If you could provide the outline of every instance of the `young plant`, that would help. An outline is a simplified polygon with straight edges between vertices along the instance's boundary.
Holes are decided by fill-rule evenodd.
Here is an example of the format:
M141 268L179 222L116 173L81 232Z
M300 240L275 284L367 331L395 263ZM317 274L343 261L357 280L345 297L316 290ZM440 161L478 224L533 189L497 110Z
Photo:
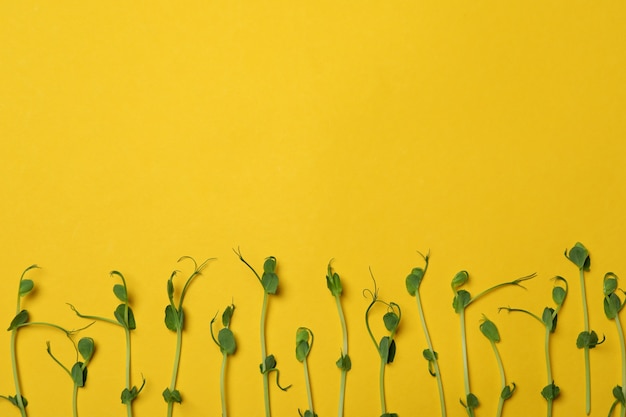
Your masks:
M174 296L174 287L173 280L178 271L173 271L167 282L167 292L169 303L166 307L164 321L167 328L177 334L176 347L174 359L173 368L170 384L162 393L164 400L167 404L167 416L172 417L174 403L182 403L182 397L180 393L176 388L177 379L181 356L182 342L182 338L184 327L184 316L183 303L190 285L194 278L198 276L206 266L210 259L205 260L202 264L198 265L194 259L185 255L177 261L189 260L194 264L194 269L192 273L186 281L179 297L178 304L175 303Z
M552 417L553 401L560 395L560 388L554 382L551 365L550 354L550 335L556 331L558 314L567 296L568 290L568 282L563 278L558 276L554 278L555 285L552 291L552 298L556 305L555 308L547 307L543 310L542 316L540 317L526 310L517 308L506 307L502 307L498 310L505 310L509 312L519 312L524 313L535 319L545 327L544 348L547 373L547 380L548 384L542 389L541 394L547 401L547 416ZM564 286L562 287L559 285L561 282Z
M317 417L317 415L314 411L308 368L307 359L313 344L314 337L312 331L304 326L297 329L296 336L296 357L299 362L303 363L304 373L309 409L302 414L300 410L297 411L301 417Z
M590 260L589 253L582 243L578 242L569 251L565 250L564 256L578 267L580 281L584 319L584 331L579 334L576 342L577 348L584 349L586 384L586 414L589 415L591 408L591 387L589 350L594 348L605 340L599 341L596 332L589 329L589 322L584 272L590 270Z
M235 305L231 303L231 305L227 306L222 315L222 323L224 327L219 332L216 340L213 330L213 324L217 316L217 315L211 320L210 329L212 338L219 348L223 356L221 369L220 382L221 403L222 409L222 417L227 417L227 409L225 389L225 374L228 356L234 354L236 350L236 343L234 335L230 329L230 325L235 308Z
M271 417L271 410L269 392L269 374L276 371L276 385L284 392L292 386L282 387L279 383L279 371L276 367L277 363L273 354L267 355L265 331L269 296L277 293L278 289L279 279L276 273L276 258L272 256L265 258L262 277L256 271L243 257L239 250L234 251L239 258L254 274L264 290L264 295L261 314L260 327L260 336L262 361L260 365L260 370L263 380L264 393L265 413L266 417Z
M87 367L93 355L95 346L92 338L88 337L85 337L80 339L77 346L71 338L72 344L76 352L76 361L71 370L64 366L53 354L51 350L50 342L47 342L47 351L50 356L68 375L72 380L74 384L73 389L72 403L73 417L77 417L78 415L77 400L78 388L85 386L87 378ZM79 360L79 353L82 358L82 361Z
M418 311L428 348L423 350L423 356L428 362L428 370L431 375L436 377L439 392L440 406L442 417L446 417L446 408L441 375L438 363L438 355L433 346L426 323L419 290L422 281L426 273L429 262L429 254L424 255L419 252L425 262L424 268L419 267L413 268L411 272L406 278L406 288L410 295L416 298Z
M373 275L374 285L374 290L365 289L363 293L365 297L370 297L371 301L366 310L365 315L365 322L367 330L380 356L379 391L381 406L381 417L398 417L398 413L387 413L385 395L385 371L386 365L392 363L395 357L396 349L396 344L394 338L400 322L401 316L401 310L399 305L393 302L388 303L378 299L378 289ZM369 319L371 310L378 303L386 306L387 310L383 317L383 323L389 335L383 336L378 343L372 332Z
M336 363L337 367L341 370L338 417L343 417L344 411L347 372L351 369L351 360L348 354L348 339L346 322L340 298L343 290L340 276L331 268L332 259L328 264L326 278L327 286L331 293L335 299L336 303L342 330L343 340L342 350L339 358Z
M138 388L131 384L131 345L130 332L136 329L136 323L133 311L129 304L129 299L126 281L123 275L117 271L111 271L110 276L121 279L121 284L115 284L113 287L113 292L116 297L121 303L116 308L114 312L115 320L109 318L98 316L81 314L71 303L69 306L79 317L108 323L123 329L125 334L126 349L125 358L125 387L122 391L120 398L122 404L126 405L127 416L132 417L132 404L141 392L146 382L142 375L142 385Z
M500 373L501 383L501 391L496 416L501 417L504 403L508 399L512 396L516 388L515 382L510 385L512 386L507 385L505 374L501 358L496 343L500 343L500 334L495 324L485 316L483 316L483 320L479 326L480 330L489 341L494 352Z
M618 288L618 277L614 273L610 272L605 274L603 282L604 304L604 309L606 317L610 320L614 320L619 337L621 350L622 372L622 386L618 385L613 388L613 395L615 398L609 412L610 417L618 403L621 405L620 417L626 417L626 344L623 330L619 316L619 313L626 303L621 300L615 292Z
M465 408L470 417L474 417L474 409L480 405L477 396L471 392L470 385L466 336L465 311L468 306L484 296L500 288L508 286L512 286L524 288L521 283L534 277L534 274L520 278L510 282L501 283L487 289L473 297L467 290L458 289L469 280L469 274L465 271L460 271L454 277L451 284L452 289L454 293L453 307L460 317L460 322L463 362L464 368L465 401L460 400L461 405Z

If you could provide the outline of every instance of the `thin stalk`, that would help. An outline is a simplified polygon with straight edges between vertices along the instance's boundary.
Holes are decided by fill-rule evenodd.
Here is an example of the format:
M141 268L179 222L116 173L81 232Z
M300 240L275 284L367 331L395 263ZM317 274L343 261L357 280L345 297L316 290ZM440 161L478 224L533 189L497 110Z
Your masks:
M226 399L225 392L225 373L227 361L227 353L224 352L221 366L220 385L221 399L222 413L222 417L227 417Z
M342 356L348 356L348 345L347 326L339 295L335 296L335 297L337 307L342 329L343 344L342 349ZM345 394L346 390L347 370L343 369L341 370L340 389L340 393L338 413L338 417L343 417L344 412Z
M79 388L77 384L75 383L74 383L72 400L73 410L73 417L78 417L77 400L78 388Z
M18 370L16 356L16 338L17 328L12 330L10 342L11 346L11 359L13 374L14 383L16 391L16 398L18 407L20 411L22 417L26 417L27 416L23 402L20 387ZM19 297L18 299L18 314L19 312Z
M303 361L304 375L307 394L309 410L315 415L313 404L311 387L307 361L306 356Z
M268 296L267 292L264 292L264 297L262 307L260 326L260 338L261 348L262 362L264 365L267 354L266 351L266 347L265 328L267 312L268 302ZM263 380L264 393L265 409L265 413L266 417L270 417L271 415L269 392L269 376L267 372L262 374Z
M440 402L440 406L442 414L442 417L446 417L446 410L445 401L441 376L437 358L435 357L434 350L433 346L426 323L420 296L419 291L416 291L416 297L418 310L422 326L425 336L426 341L429 349L432 352L435 371L438 386Z
M507 385L502 360L496 345L491 339L490 342L494 352L500 373L501 385L503 391ZM504 399L501 394L499 401L497 412L497 417L501 417L504 403Z
M586 389L586 414L589 415L590 413L591 401L591 389L590 368L589 347L585 345L584 349L585 365ZM587 302L586 295L584 275L584 269L579 267L579 274L580 280L582 301L584 318L584 326L585 332L589 332L589 323Z
M131 388L130 373L131 375L131 346L130 331L127 327L123 326L125 331L126 347L125 361L126 373L125 377L126 389L130 390ZM127 416L132 417L132 402L127 403Z
M466 397L467 401L467 396L471 393L469 375L468 361L467 352L466 331L465 318L465 310L463 309L460 313L460 326L461 332L462 350L464 369L464 382ZM470 417L474 417L473 409L466 405L466 409Z
M174 392L176 384L177 377L181 354L182 340L182 326L179 326L177 333L177 340L173 370L170 385L170 391ZM174 401L168 402L167 416L171 417L173 412L173 407Z
M548 326L546 326L545 331L545 340L544 344L546 365L547 375L547 380L548 384L553 384L552 371L551 366L550 351L549 347L550 335L550 330ZM547 416L552 417L553 399L547 399Z
M384 389L385 384L384 380L386 361L387 363L386 355L381 356L381 360L379 378L380 395L381 409L381 413L382 415L386 414L385 387Z
M619 335L621 352L622 360L622 391L626 399L626 343L624 339L624 334L620 320L618 315L615 316L615 321L617 329ZM626 417L626 407L622 403L620 417Z

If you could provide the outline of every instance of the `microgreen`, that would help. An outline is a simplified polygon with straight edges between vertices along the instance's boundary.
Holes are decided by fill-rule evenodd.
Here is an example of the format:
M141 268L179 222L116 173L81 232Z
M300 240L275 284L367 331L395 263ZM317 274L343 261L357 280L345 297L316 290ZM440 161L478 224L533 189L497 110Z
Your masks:
M425 319L421 298L419 291L422 282L428 268L429 260L429 254L424 255L418 252L424 260L425 264L423 268L419 267L413 268L411 272L406 278L405 282L408 293L416 298L418 311L428 348L423 350L423 357L427 360L429 373L436 378L439 392L440 406L442 417L446 417L446 408L441 375L438 363L438 355L433 346Z
M276 273L276 258L272 256L266 258L263 265L263 273L261 277L257 272L243 257L240 250L233 250L239 258L254 274L264 290L264 295L261 314L260 327L260 340L262 361L260 365L260 370L263 379L265 411L266 417L271 417L271 410L269 392L269 374L276 371L276 384L281 390L285 391L292 386L282 387L279 383L279 372L274 355L267 355L266 340L265 333L269 296L277 294L279 281L278 275Z
M113 292L117 299L121 302L114 311L115 320L109 318L98 316L81 314L71 303L69 306L79 317L108 323L119 327L124 328L126 349L125 358L125 387L120 395L121 403L126 405L127 416L132 417L132 404L141 392L145 384L145 379L142 375L142 383L139 388L131 384L131 345L130 332L136 329L136 323L133 311L129 304L129 299L126 281L122 273L118 271L111 271L110 276L121 279L121 284L115 284L113 287Z
M173 271L167 282L167 294L169 302L165 309L165 314L164 321L167 328L176 333L176 348L170 385L166 387L162 394L164 400L167 404L167 416L172 417L174 403L182 403L182 397L176 386L181 356L182 344L182 339L184 327L184 314L183 303L191 282L199 275L206 266L210 259L208 259L199 265L192 257L184 256L177 261L190 260L194 266L194 270L187 279L180 293L177 305L174 298L175 289L173 281L179 271Z
M227 409L225 389L225 374L228 356L234 354L236 350L236 341L233 333L230 329L231 320L235 310L235 305L232 303L226 307L222 315L222 322L223 328L218 333L217 339L215 336L213 330L213 324L216 319L217 315L210 321L210 328L212 339L220 349L223 356L221 368L220 381L221 404L222 408L222 417L227 417Z
M476 395L471 392L468 363L465 321L465 311L468 306L480 298L500 288L508 286L514 286L524 288L521 284L524 281L534 278L535 274L519 278L515 280L498 284L483 291L474 297L467 291L459 288L469 281L469 276L468 272L463 270L457 273L452 279L451 286L454 293L453 307L460 317L460 322L462 349L464 368L465 401L460 400L461 405L465 408L470 417L474 417L474 409L479 406L479 401Z
M500 335L497 326L484 315L483 319L479 327L484 336L488 339L494 352L500 373L501 385L501 389L496 416L501 417L504 403L508 399L512 396L516 388L515 382L510 386L506 383L506 379L502 360L496 344L500 342Z
M618 276L611 272L605 274L603 282L604 306L604 310L606 317L610 320L614 320L619 337L621 350L622 372L622 386L618 385L613 388L613 393L615 400L612 405L609 412L610 417L618 403L621 405L620 417L626 416L626 343L623 330L619 316L619 313L626 303L620 299L616 292L618 288Z
M297 360L303 364L304 372L304 376L307 394L309 409L304 412L304 415L299 409L298 412L301 417L317 417L317 415L314 411L311 388L307 359L313 344L314 336L311 330L305 327L299 327L296 332L296 345L295 352Z
M89 337L84 337L79 340L78 344L75 344L73 339L70 339L76 352L76 361L70 370L55 357L52 352L50 342L47 342L47 351L50 356L68 375L72 380L74 384L73 389L72 404L73 416L78 417L77 398L78 388L85 386L87 379L88 369L87 367L93 356L95 348L94 340ZM82 361L80 360L79 355L82 357Z
M396 352L396 344L394 337L398 329L401 317L401 310L399 305L393 302L386 302L378 299L378 289L372 273L372 279L374 282L374 290L365 289L362 295L372 299L365 312L365 322L367 330L375 346L380 357L379 386L379 391L381 407L381 417L399 417L396 413L387 413L385 394L385 367L389 364L393 362ZM371 329L370 322L370 314L373 308L378 303L386 307L386 312L382 317L384 326L389 334L382 337L378 343Z
M591 389L590 366L589 350L594 348L604 341L599 341L596 332L590 329L589 322L584 272L590 270L590 259L589 252L582 243L577 242L569 251L565 250L564 254L566 258L576 265L579 271L579 277L581 289L583 311L584 317L584 331L578 335L576 343L577 347L584 350L586 385L586 414L589 415L591 410Z
M332 259L328 264L326 277L327 287L335 299L342 329L343 341L342 349L339 358L336 363L337 367L341 370L340 389L339 402L338 417L343 417L344 411L347 373L351 368L351 360L348 354L348 339L346 322L340 298L343 292L343 289L340 277L332 268Z
M545 307L541 317L524 309L507 307L502 307L498 310L505 310L509 312L520 312L526 314L535 319L545 327L544 346L545 357L547 373L547 380L548 384L542 389L541 394L547 402L547 416L552 417L553 401L560 395L560 389L554 382L551 365L550 354L550 335L556 331L558 314L567 296L568 290L568 282L563 278L558 276L554 278L555 285L552 291L552 299L556 305L555 308Z

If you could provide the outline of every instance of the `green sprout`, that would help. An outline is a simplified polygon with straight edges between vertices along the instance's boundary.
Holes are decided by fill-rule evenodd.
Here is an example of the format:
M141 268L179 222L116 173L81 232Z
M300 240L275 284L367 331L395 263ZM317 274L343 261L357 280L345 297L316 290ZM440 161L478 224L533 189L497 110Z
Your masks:
M547 307L544 309L541 317L523 309L507 307L502 307L498 310L505 310L509 312L519 312L524 313L534 318L545 327L544 348L547 373L547 380L548 384L542 389L541 394L547 401L547 416L552 417L553 401L560 395L560 388L554 383L554 379L552 375L552 370L550 356L550 335L555 332L557 325L558 314L567 296L568 290L568 282L563 278L558 276L554 278L555 285L552 291L552 298L556 305L556 308ZM563 288L558 284L563 283Z
M277 367L277 362L273 354L267 355L265 333L269 296L277 293L278 289L279 279L276 273L276 258L272 256L266 258L263 265L263 273L261 277L256 271L243 257L239 250L233 250L239 258L254 274L264 290L264 295L261 314L260 327L260 336L262 361L259 368L263 378L264 393L265 413L266 417L271 417L271 410L269 392L269 374L276 371L276 385L283 391L287 390L292 386L282 387L279 382L279 371Z
M113 292L116 297L121 303L116 308L114 312L115 320L109 318L98 316L81 314L71 303L69 306L79 317L108 323L119 327L124 328L126 349L125 358L125 387L120 396L122 404L126 405L127 416L132 417L132 404L141 392L146 382L142 375L142 383L140 387L131 384L131 345L130 332L136 329L136 323L133 311L129 304L129 299L126 281L122 273L113 270L109 275L121 279L121 284L115 284L113 287Z
M446 408L441 375L438 363L438 355L433 346L425 319L419 288L428 268L429 260L429 254L424 255L418 252L424 260L425 264L423 268L419 267L413 268L411 272L406 278L406 288L410 295L416 298L418 311L428 348L423 350L423 357L427 360L429 373L437 378L437 383L439 392L440 406L442 417L446 417Z
M516 388L515 382L510 386L506 383L506 379L503 364L496 343L500 343L500 335L497 326L483 314L483 319L479 327L484 336L488 339L494 352L500 373L501 385L501 391L496 416L501 417L504 403L507 400L512 396Z
M340 277L331 267L332 260L328 263L326 279L327 286L331 293L335 299L341 325L343 338L343 344L340 356L336 363L337 366L341 371L339 403L338 417L343 417L344 410L347 373L351 368L351 360L348 354L348 339L346 321L340 299L343 291L343 289Z
M85 337L79 340L78 344L75 344L71 337L70 339L76 352L76 361L70 370L59 361L53 354L51 350L50 342L47 342L47 352L50 356L68 375L72 380L74 384L73 389L72 403L73 417L77 417L78 415L77 400L78 388L85 386L87 379L88 369L87 367L93 355L95 347L93 338ZM80 354L82 361L78 359Z
M589 322L584 272L590 270L590 261L589 252L582 243L578 242L568 252L566 248L564 255L568 259L578 267L580 281L584 319L584 331L579 334L576 342L577 348L584 349L586 384L586 414L589 415L591 410L591 389L590 366L589 350L594 348L605 340L599 341L596 332L590 329Z
M460 317L460 323L463 361L464 365L464 373L465 401L460 400L461 405L465 408L470 417L474 417L474 409L480 405L477 396L471 392L469 374L466 336L465 313L467 307L480 298L500 288L508 286L514 286L524 288L521 284L524 281L534 278L535 274L516 279L515 281L501 283L487 289L473 297L467 290L458 289L469 280L469 274L464 270L457 273L450 284L455 295L453 301L453 307Z
M179 271L173 271L167 282L167 292L169 303L166 307L164 321L167 328L176 333L176 347L170 384L162 393L164 400L167 404L167 416L172 417L174 403L182 403L182 397L176 386L181 356L182 344L182 338L184 327L184 315L183 302L193 279L200 275L202 271L206 266L210 259L208 259L199 265L192 257L184 256L177 261L189 260L193 263L194 267L192 274L188 277L180 294L178 304L175 303L174 296L175 290L173 280Z
M305 327L299 327L296 332L296 347L295 351L297 360L303 364L305 382L306 386L309 409L302 414L300 410L298 410L300 417L317 417L317 415L314 411L311 388L307 359L313 344L314 337L312 331Z
M613 395L615 399L609 411L609 416L611 416L618 403L621 405L620 417L626 416L626 344L623 330L619 316L619 313L626 303L621 300L615 292L618 288L618 276L611 272L605 274L603 282L604 304L604 309L606 317L610 320L614 320L619 337L620 342L622 366L622 386L618 385L613 388Z
M217 339L215 336L213 330L213 324L216 319L217 315L211 320L210 325L211 336L213 340L220 349L223 356L221 368L220 383L221 402L222 410L222 417L227 417L227 409L225 389L225 374L227 363L227 357L235 353L236 349L236 341L233 333L230 329L230 325L235 308L235 304L231 303L232 304L226 307L222 315L222 325L224 326L218 333Z
M385 393L385 367L389 364L393 362L396 352L396 344L394 338L400 322L401 316L401 310L399 305L393 302L388 303L378 299L378 290L373 274L372 277L374 284L374 290L364 289L363 296L371 298L371 301L365 312L365 322L367 330L380 356L379 389L382 417L398 417L398 413L388 413L386 408ZM382 337L378 343L370 327L369 317L371 310L378 303L386 306L387 310L383 317L383 323L389 334Z

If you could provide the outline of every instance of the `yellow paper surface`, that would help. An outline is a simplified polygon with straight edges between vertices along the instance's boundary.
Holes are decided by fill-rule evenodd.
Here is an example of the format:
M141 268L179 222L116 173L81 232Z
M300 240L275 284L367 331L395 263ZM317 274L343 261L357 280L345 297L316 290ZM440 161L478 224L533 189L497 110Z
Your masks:
M604 317L601 280L607 271L626 275L623 242L625 233L626 33L624 4L605 2L333 2L273 1L263 2L4 2L0 7L0 298L0 318L8 326L14 314L20 272L33 263L42 267L29 273L37 289L21 301L33 321L48 321L72 328L84 326L65 303L72 303L83 313L112 317L116 306L110 270L124 273L138 325L132 336L132 385L148 382L134 405L135 417L166 415L162 391L170 383L176 338L163 324L167 280L175 269L178 291L192 270L192 262L177 263L178 257L216 258L192 284L185 300L186 323L178 383L184 402L173 409L176 416L220 416L219 377L221 356L209 333L209 321L232 301L237 305L232 325L239 348L227 365L228 416L264 415L259 330L263 289L231 250L237 247L259 272L267 255L278 258L279 295L271 297L266 328L268 353L276 355L282 384L294 384L285 394L271 384L272 415L292 416L308 408L302 366L295 358L295 330L307 325L316 335L309 362L315 412L320 416L337 415L341 334L336 307L324 280L329 259L342 279L353 369L348 374L345 416L380 416L378 354L365 328L366 288L373 289L372 272L382 300L398 302L402 309L395 362L386 369L386 409L403 417L441 415L435 378L429 376L421 351L426 347L415 301L405 290L405 276L422 262L416 251L431 252L431 263L421 289L426 317L439 358L449 417L466 415L458 400L464 396L459 319L452 309L451 278L462 269L471 273L467 289L473 294L498 283L536 272L526 289L504 289L471 305L466 313L471 387L480 400L479 416L494 415L501 387L495 357L477 327L483 313L498 325L502 339L499 345L507 376L519 388L503 408L505 417L545 415L546 403L539 393L546 383L543 327L528 316L498 313L498 306L521 307L539 315L551 302L552 276L566 277L570 291L551 342L553 375L562 392L554 406L554 416L584 416L584 356L574 343L584 324L577 269L562 254L579 240L590 249L592 262L587 281L590 326L607 341L591 352L592 416L605 416L613 400L611 388L622 384L620 347L614 323ZM35 327L20 329L17 339L19 374L30 417L71 416L72 380L46 355L46 340L68 368L76 361L71 343L59 332ZM97 347L86 387L77 394L80 415L94 417L126 414L119 397L124 385L124 332L118 327L98 322L80 334L93 337ZM0 341L0 395L14 395L8 331ZM380 308L371 316L377 339L383 336ZM19 410L2 400L0 415L19 416Z

